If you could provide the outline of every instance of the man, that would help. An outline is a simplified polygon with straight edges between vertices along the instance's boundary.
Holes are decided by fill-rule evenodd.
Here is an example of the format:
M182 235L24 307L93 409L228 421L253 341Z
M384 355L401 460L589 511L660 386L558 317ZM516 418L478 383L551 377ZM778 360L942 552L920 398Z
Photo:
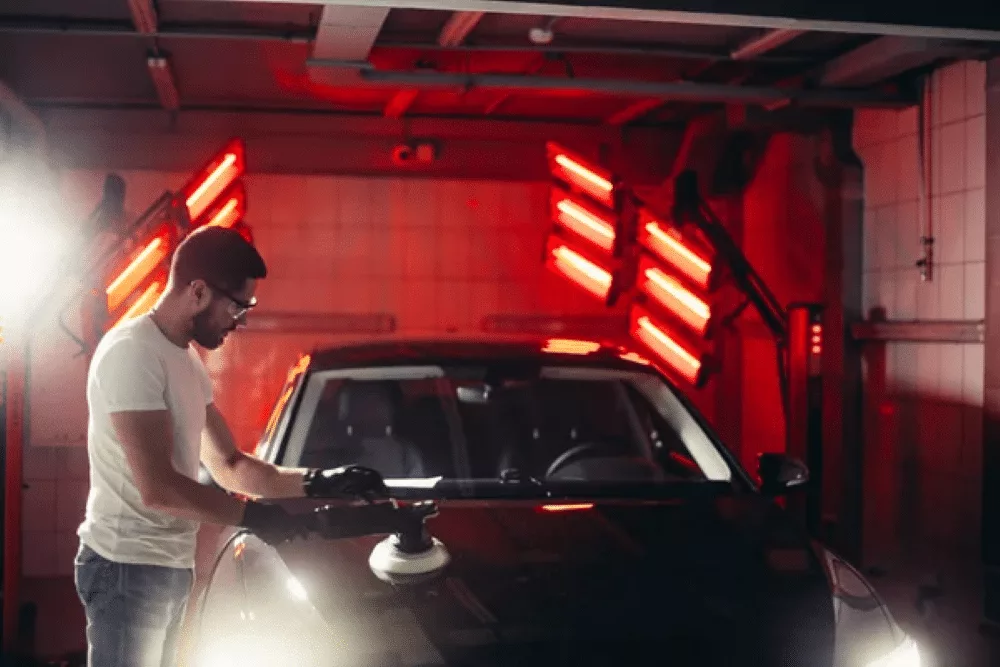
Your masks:
M266 265L256 249L234 230L212 227L194 231L180 244L173 257L167 289L150 313L114 328L100 340L90 364L87 387L89 413L88 444L91 487L84 521L78 529L81 543L75 563L75 582L87 616L88 663L93 667L167 667L175 664L179 633L193 579L196 532L201 522L246 527L270 544L292 538L298 523L280 507L244 500L196 481L200 460L223 488L247 497L272 498L384 495L382 477L374 470L355 466L325 471L275 467L241 452L213 401L213 389L206 371L191 342L216 350L256 305L256 280L266 277Z

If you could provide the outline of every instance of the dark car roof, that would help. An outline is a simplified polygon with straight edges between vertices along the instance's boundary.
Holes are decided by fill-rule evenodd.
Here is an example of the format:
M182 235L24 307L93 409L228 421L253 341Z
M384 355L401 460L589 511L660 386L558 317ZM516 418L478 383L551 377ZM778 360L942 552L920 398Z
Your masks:
M470 339L458 337L404 338L352 344L316 350L311 355L310 370L329 370L341 368L402 365L407 364L462 364L485 363L500 361L550 362L567 365L637 370L649 369L651 364L644 356L618 343L591 341L580 339L528 336L493 336ZM587 346L596 348L591 352Z

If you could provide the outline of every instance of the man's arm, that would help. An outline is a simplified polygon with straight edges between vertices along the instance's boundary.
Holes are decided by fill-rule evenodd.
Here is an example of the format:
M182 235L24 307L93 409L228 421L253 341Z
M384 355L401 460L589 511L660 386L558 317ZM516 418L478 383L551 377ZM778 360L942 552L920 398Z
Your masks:
M243 518L245 503L221 490L203 485L178 473L173 466L171 454L173 450L171 417L167 410L112 412L110 418L123 448L137 488L145 505L176 517L224 525L239 525Z
M213 403L207 406L206 425L201 448L201 459L215 480L225 489L248 496L271 499L303 497L306 469L281 467L273 465L240 451L224 418Z

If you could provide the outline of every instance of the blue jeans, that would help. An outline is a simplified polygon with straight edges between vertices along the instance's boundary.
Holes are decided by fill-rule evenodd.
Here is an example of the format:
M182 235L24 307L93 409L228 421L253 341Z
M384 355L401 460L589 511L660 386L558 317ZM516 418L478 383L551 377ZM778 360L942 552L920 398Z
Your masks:
M88 667L175 667L177 659L178 640L193 579L192 570L156 566L117 563L104 558L82 543L75 559L75 585L87 617Z

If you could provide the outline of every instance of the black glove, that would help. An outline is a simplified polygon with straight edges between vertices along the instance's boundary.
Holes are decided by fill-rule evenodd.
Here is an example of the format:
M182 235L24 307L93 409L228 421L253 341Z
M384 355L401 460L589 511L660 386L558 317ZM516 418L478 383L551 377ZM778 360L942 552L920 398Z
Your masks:
M349 465L337 468L324 470L316 469L311 469L304 475L304 491L306 496L312 498L327 498L344 497L369 499L382 498L388 497L389 493L381 474L376 470L360 466Z
M304 536L308 534L308 530L305 519L290 514L281 506L250 501L246 503L240 526L249 530L259 538L268 544L274 546L290 540L297 536Z

